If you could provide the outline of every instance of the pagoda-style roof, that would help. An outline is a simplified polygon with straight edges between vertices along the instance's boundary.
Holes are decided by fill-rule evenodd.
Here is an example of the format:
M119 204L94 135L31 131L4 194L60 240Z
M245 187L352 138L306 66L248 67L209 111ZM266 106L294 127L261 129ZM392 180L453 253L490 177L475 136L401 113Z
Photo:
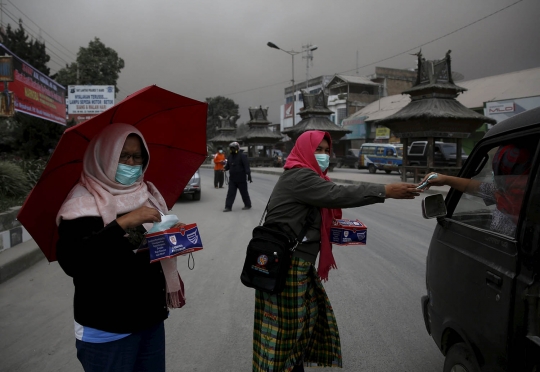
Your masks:
M421 52L417 52L418 60L418 71L416 83L411 89L406 90L401 94L410 94L411 102L397 112L383 119L374 122L378 125L386 126L391 129L397 137L405 138L414 137L443 137L466 138L484 123L494 124L495 120L477 113L469 109L456 100L457 95L467 90L455 85L452 78L450 52L448 51L444 59L433 61L426 61L422 56Z
M341 128L330 120L329 120L328 116L334 112L327 108L327 99L322 89L319 93L313 94L309 94L305 91L302 90L302 96L304 104L303 110L299 113L302 118L300 122L292 127L284 129L282 133L286 134L294 140L295 140L303 133L310 130L318 130L328 132L333 140L337 141L347 134L353 132L350 130Z
M271 131L267 126L272 123L267 120L267 115L268 107L264 108L261 106L253 108L249 108L250 117L251 119L247 124L249 127L248 131L241 137L238 139L248 145L273 145L282 140L282 134Z
M210 142L217 146L221 146L226 147L232 142L237 142L236 129L236 122L241 115L231 116L228 115L224 117L219 116L221 122L219 128L217 128L218 134L212 138L207 141Z

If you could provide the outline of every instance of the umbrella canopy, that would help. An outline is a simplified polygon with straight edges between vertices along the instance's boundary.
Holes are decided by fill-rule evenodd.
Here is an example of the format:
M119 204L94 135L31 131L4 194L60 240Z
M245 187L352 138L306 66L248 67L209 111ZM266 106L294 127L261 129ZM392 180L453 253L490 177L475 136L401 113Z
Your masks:
M50 262L56 260L56 242L58 238L55 218L62 204L69 192L78 181L82 171L84 153L91 139L109 124L122 123L134 125L143 135L148 146L150 161L144 179L153 183L163 196L169 208L173 206L192 176L202 163L207 155L206 142L206 126L207 104L177 94L155 86L150 86L134 93L108 110L87 121L67 129L62 136L53 154L35 187L28 196L17 217L36 242Z

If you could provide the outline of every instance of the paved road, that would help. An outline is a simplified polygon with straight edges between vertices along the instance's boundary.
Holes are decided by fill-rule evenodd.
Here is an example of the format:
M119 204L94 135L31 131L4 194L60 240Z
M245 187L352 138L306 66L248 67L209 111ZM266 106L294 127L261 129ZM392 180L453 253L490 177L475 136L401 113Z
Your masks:
M420 296L425 293L424 275L427 248L435 221L421 219L420 200L410 201L389 200L382 205L345 210L345 218L358 218L368 225L368 245L363 247L335 247L334 252L339 269L331 271L329 282L325 285L336 313L341 335L345 371L442 371L443 357L425 330L420 309ZM195 269L189 271L187 257L180 258L178 266L186 286L187 306L173 311L166 322L168 371L251 371L251 344L253 309L253 291L242 286L239 279L246 244L253 228L258 222L278 176L254 173L250 191L254 208L248 211L241 211L242 203L238 196L231 213L223 213L226 189L214 189L212 183L213 171L202 168L202 201L181 199L172 210L185 222L198 222L205 249L195 253ZM49 264L44 260L0 286L0 370L21 372L32 371L82 371L75 355L72 314L73 287L70 278L65 275L56 263ZM136 311L127 304L126 311Z

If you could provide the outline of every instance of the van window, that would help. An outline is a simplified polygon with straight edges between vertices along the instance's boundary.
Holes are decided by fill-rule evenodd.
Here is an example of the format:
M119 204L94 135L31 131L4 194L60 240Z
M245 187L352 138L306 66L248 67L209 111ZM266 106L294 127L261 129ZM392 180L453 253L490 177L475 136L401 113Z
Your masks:
M403 155L403 147L398 147L396 148L398 157L402 157Z
M376 152L377 155L382 156L383 156L385 152L385 148L383 147L377 147Z
M409 150L409 154L418 155L423 155L425 147L426 147L425 144L415 144L411 146Z
M489 230L509 236L514 237L525 193L533 158L537 148L538 138L533 141L528 141L524 139L518 139L492 147L486 152L489 158L478 174L472 177L467 189L460 199L452 215L452 219L482 229ZM479 162L480 157L474 157Z
M362 154L367 155L374 155L375 153L375 147L373 146L364 146L366 147L362 147L361 152L362 150Z

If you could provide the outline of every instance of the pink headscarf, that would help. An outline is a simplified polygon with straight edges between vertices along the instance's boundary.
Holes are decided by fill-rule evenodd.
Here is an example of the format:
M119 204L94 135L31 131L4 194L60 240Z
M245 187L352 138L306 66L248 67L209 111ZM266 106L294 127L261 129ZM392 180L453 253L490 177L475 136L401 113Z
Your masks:
M83 162L83 169L79 182L70 192L66 198L57 215L56 221L58 226L62 219L69 220L88 216L101 217L106 225L115 220L119 214L127 213L143 206L154 207L148 200L157 205L164 214L167 210L166 203L156 187L151 182L144 182L143 177L149 163L150 157L147 145L141 133L133 125L117 123L109 125L93 138L85 152ZM127 137L132 134L138 135L149 157L143 167L143 175L133 184L128 186L118 183L115 178L121 152ZM176 257L160 261L163 268L167 286L167 300L169 307L181 307L184 298L181 287L181 281L176 266ZM147 231L153 224L144 224Z
M284 169L301 168L308 168L316 172L322 178L328 181L331 181L327 175L327 169L323 173L314 155L316 149L325 138L330 146L330 152L332 152L332 143L329 133L321 131L307 131L300 135L296 141L296 143L287 159ZM324 281L328 280L328 274L331 269L337 269L337 267L332 252L332 247L329 236L332 220L341 218L342 213L340 209L321 208L321 219L322 219L320 232L321 236L321 246L318 270L318 274Z

